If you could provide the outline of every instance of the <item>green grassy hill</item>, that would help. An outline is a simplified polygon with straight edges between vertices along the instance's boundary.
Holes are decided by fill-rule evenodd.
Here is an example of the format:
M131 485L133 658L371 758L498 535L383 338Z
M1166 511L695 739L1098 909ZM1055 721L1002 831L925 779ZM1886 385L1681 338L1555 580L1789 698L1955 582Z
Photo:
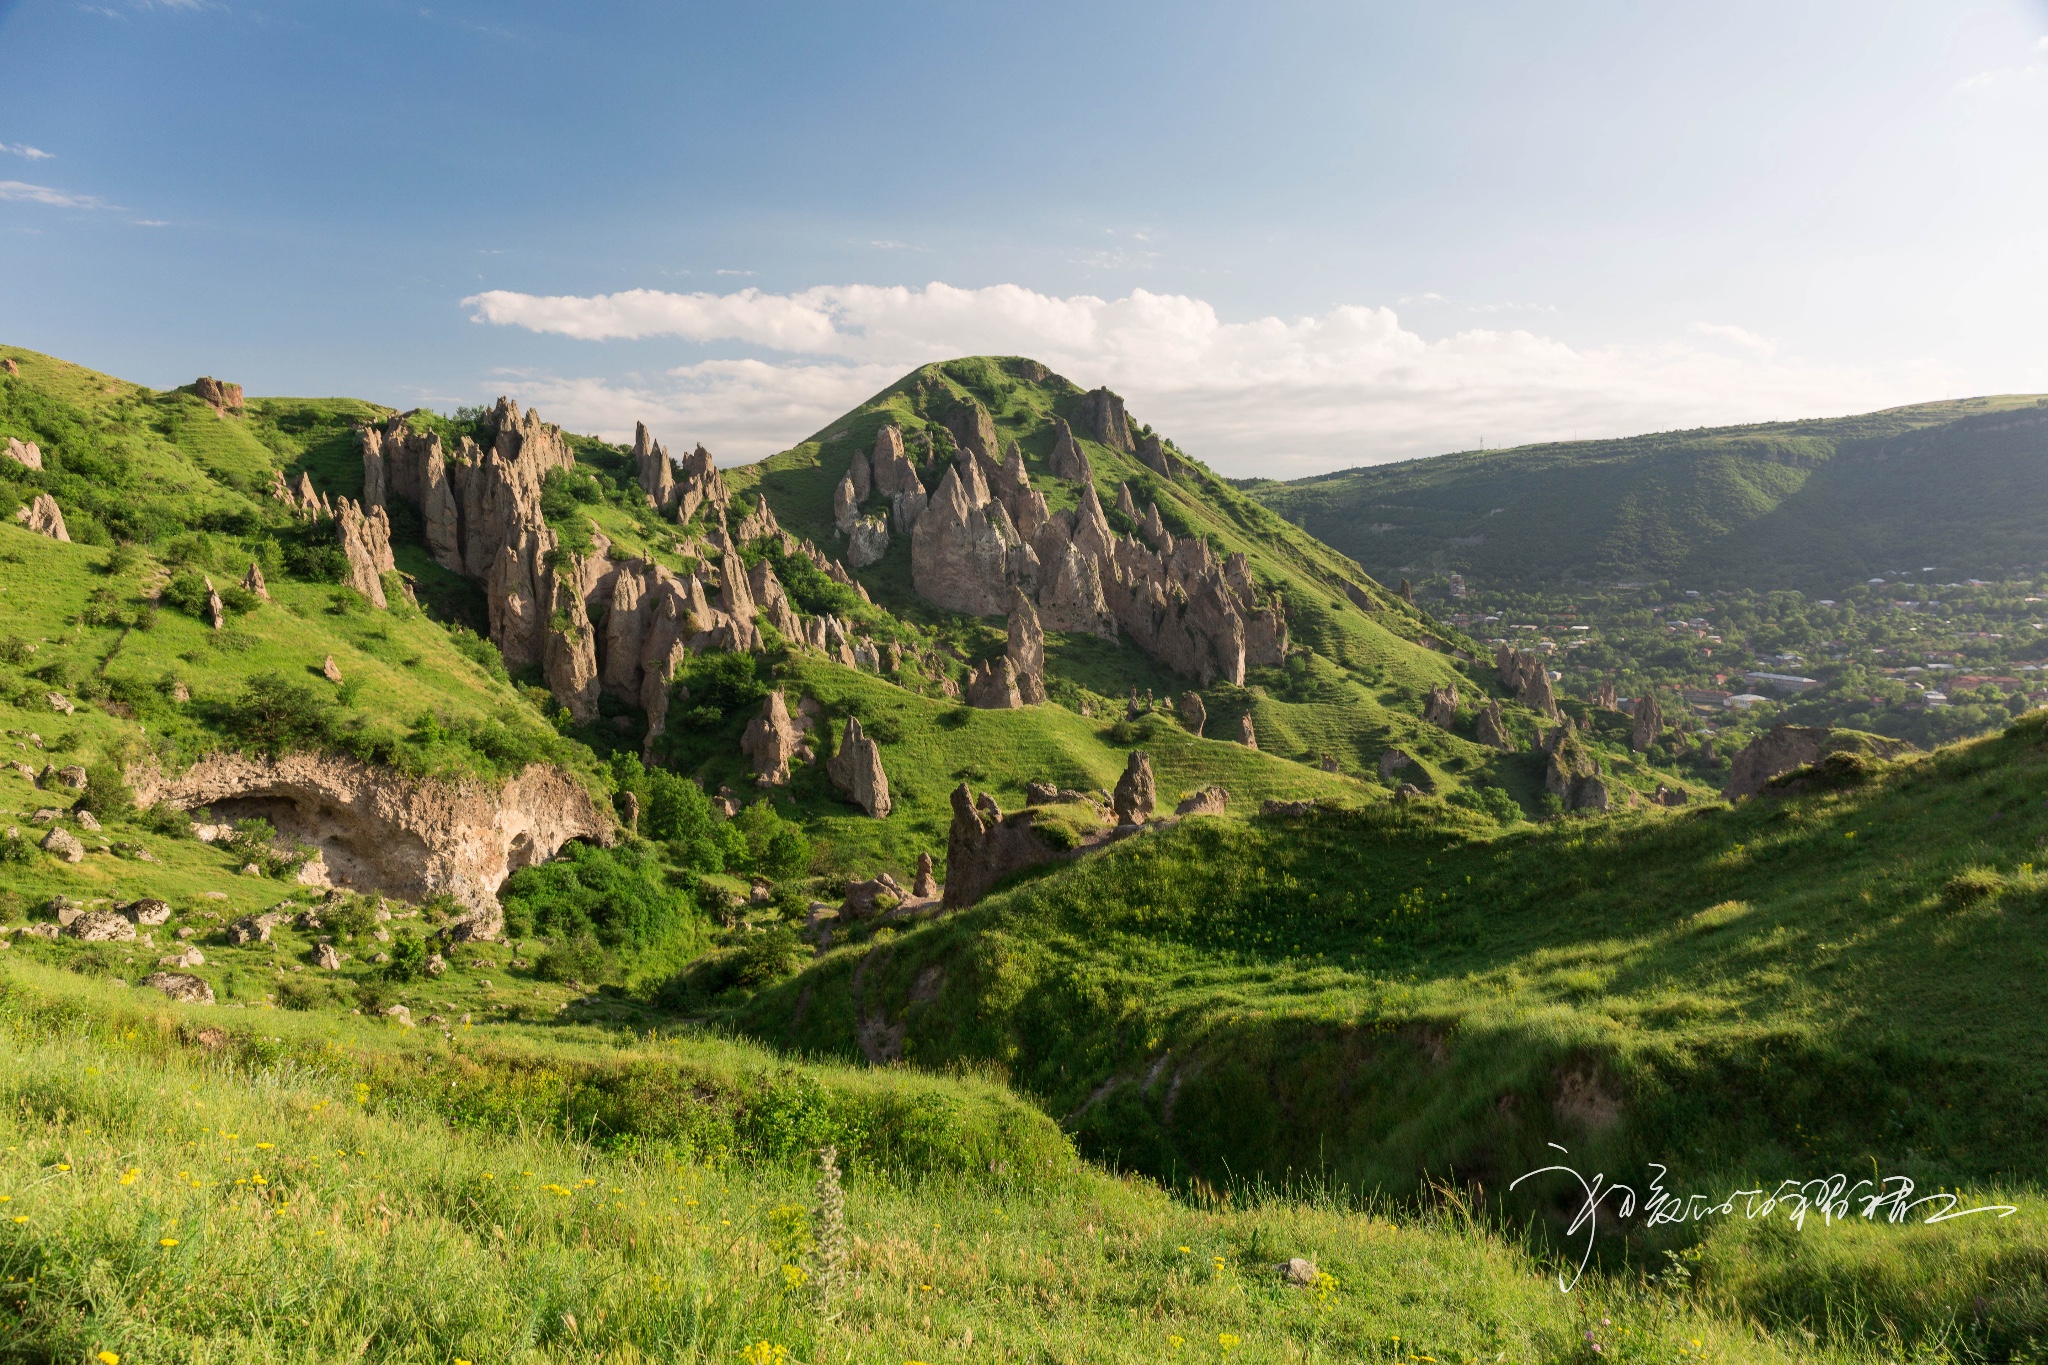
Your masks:
M2043 712L1998 737L1890 765L1844 760L1805 780L1818 790L1727 806L1491 832L1433 802L1236 824L1196 819L1012 889L946 921L835 951L754 1002L744 1017L762 1038L855 1056L864 1030L900 1028L903 1055L922 1066L995 1065L1055 1114L1091 1155L1172 1181L1314 1180L1387 1191L1446 1176L1494 1191L1561 1142L1593 1168L1619 1173L1663 1161L1683 1183L1833 1169L1911 1174L1922 1185L2037 1178L2048 1165L2048 977L2048 883L2033 870L2048 824L2039 795L2048 766Z
M1343 471L1287 483L1257 481L1246 492L1384 579L1460 572L1497 586L1668 579L1684 587L1794 588L1829 595L1870 577L1939 566L1945 577L1983 576L2048 560L2048 484L2040 475L2048 452L2048 401L2033 395L2006 395L1913 406L1854 417L1701 430L1456 454Z

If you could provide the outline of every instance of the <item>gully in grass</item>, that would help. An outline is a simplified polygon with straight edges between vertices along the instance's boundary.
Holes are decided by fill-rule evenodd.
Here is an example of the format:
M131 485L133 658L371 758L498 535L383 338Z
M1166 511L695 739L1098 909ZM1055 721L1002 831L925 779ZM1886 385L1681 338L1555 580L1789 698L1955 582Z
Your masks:
M1706 1195L1677 1195L1662 1185L1669 1168L1650 1162L1654 1173L1641 1209L1647 1226L1703 1221L1709 1217L1740 1214L1750 1220L1780 1216L1802 1231L1809 1214L1817 1214L1826 1225L1855 1218L1897 1224L1911 1220L1930 1225L1981 1213L2009 1218L2018 1207L2005 1205L1960 1206L1960 1195L1943 1191L1914 1197L1915 1181L1905 1176L1859 1179L1853 1183L1842 1173L1802 1181L1786 1179L1773 1188L1738 1189L1719 1199ZM1567 1294L1576 1286L1591 1257L1600 1205L1612 1201L1611 1215L1625 1219L1635 1214L1639 1197L1634 1186L1610 1182L1604 1172L1587 1177L1571 1165L1555 1164L1528 1171L1510 1184L1511 1190L1544 1175L1560 1175L1576 1183L1582 1198L1566 1236L1585 1235L1584 1249L1568 1280L1561 1270L1558 1288ZM1551 1147L1568 1156L1569 1150L1552 1142Z

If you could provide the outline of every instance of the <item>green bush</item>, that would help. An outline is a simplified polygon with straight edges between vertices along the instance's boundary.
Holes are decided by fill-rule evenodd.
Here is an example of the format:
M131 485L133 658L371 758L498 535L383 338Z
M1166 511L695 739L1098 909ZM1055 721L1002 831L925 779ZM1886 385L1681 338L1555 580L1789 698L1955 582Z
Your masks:
M427 943L411 930L405 930L394 936L387 950L390 960L381 967L384 979L395 982L411 982L424 974L428 955Z
M87 787L76 804L77 808L90 811L102 819L128 815L134 811L134 797L117 766L107 761L87 766Z
M692 660L684 676L693 708L707 708L724 717L751 710L762 702L770 689L759 676L755 657L745 653L704 653Z
M499 892L508 930L515 937L541 936L557 942L589 934L609 947L642 948L689 931L695 920L688 896L667 882L658 860L642 845L609 849L573 841L552 861L523 868L509 878Z
M766 799L743 809L730 823L745 840L750 870L777 880L801 875L808 870L813 851L810 839L798 825L783 818Z
M811 949L800 940L794 926L783 924L749 936L739 956L736 977L741 984L756 988L772 984L797 972L813 955Z
M612 963L603 946L594 935L582 933L554 944L536 960L535 975L552 982L574 981L595 983L604 980L611 972Z
M189 836L192 828L192 822L188 813L170 802L158 802L140 814L139 822L145 829L168 836L179 837Z
M273 672L251 677L239 699L222 714L221 722L249 746L274 754L321 747L332 740L332 706L306 684Z

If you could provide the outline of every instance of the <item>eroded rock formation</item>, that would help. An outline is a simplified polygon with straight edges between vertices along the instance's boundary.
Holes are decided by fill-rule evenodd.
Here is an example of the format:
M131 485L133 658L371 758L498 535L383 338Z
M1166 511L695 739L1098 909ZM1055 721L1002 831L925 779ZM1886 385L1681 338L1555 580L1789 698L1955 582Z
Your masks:
M44 468L43 457L39 447L35 442L24 442L14 437L7 437L5 449L6 457L27 469L39 471Z
M1646 752L1656 743L1662 732L1664 717L1655 696L1647 693L1636 699L1631 736L1631 747L1634 752L1641 753Z
M1119 825L1136 825L1144 823L1156 809L1156 789L1148 753L1134 749L1128 757L1126 769L1119 779L1112 797L1112 810Z
M1555 721L1559 715L1546 664L1542 656L1528 651L1518 651L1504 644L1498 647L1496 654L1497 674L1502 685L1511 690L1517 699L1537 713Z
M1455 683L1433 687L1423 709L1423 718L1426 722L1449 730L1456 720L1460 699Z
M1072 851L1055 845L1034 828L1035 809L1026 809L1005 818L992 797L984 793L977 799L964 782L951 793L953 816L948 839L948 875L944 887L943 908L958 909L975 903L1006 876L1029 867L1070 857Z
M1513 751L1516 746L1507 729L1501 704L1498 699L1489 698L1485 706L1479 713L1475 728L1475 737L1480 744L1503 751Z
M509 873L552 856L572 837L610 844L615 829L578 780L553 766L533 765L495 789L479 780L410 779L345 757L296 754L268 760L240 753L211 755L174 779L152 768L129 774L141 806L166 801L184 810L209 808L219 820L264 817L284 836L304 840L319 850L331 882L352 890L421 899L446 892L471 909L456 936L493 937L501 923L495 892Z
M30 501L15 512L15 519L31 532L68 544L70 539L61 511L53 497L46 493L37 493Z
M1199 693L1192 691L1182 693L1177 705L1178 714L1182 724L1190 733L1198 737L1202 736L1207 719L1205 706Z
M209 376L202 376L194 382L193 388L197 395L213 409L218 417L224 417L230 412L241 413L245 405L242 385L219 381Z
M888 782L882 763L878 744L864 734L857 718L848 716L838 751L827 763L828 775L834 786L874 818L886 818L892 807Z
M1042 704L1048 699L1044 683L1045 660L1043 632L1037 611L1021 589L1013 587L1009 614L1007 658L1012 668L1021 700L1026 705Z
M789 763L801 744L801 732L792 720L781 690L769 692L757 716L750 721L742 738L741 748L751 761L758 782L764 785L786 784L790 776Z
M386 608L388 604L382 581L382 574L395 570L388 517L382 506L373 507L366 516L358 504L347 498L335 500L335 518L341 546L349 567L348 584L378 608Z

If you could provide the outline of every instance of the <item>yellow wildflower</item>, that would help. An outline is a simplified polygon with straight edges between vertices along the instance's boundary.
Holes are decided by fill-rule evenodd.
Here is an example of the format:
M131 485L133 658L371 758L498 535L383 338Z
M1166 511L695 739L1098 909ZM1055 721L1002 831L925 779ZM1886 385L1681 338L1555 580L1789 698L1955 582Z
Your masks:
M118 1354L110 1350L102 1350L96 1354L95 1359L103 1365L118 1365L121 1358Z
M165 1248L176 1247L179 1243L178 1239L167 1237L159 1239L159 1246Z

